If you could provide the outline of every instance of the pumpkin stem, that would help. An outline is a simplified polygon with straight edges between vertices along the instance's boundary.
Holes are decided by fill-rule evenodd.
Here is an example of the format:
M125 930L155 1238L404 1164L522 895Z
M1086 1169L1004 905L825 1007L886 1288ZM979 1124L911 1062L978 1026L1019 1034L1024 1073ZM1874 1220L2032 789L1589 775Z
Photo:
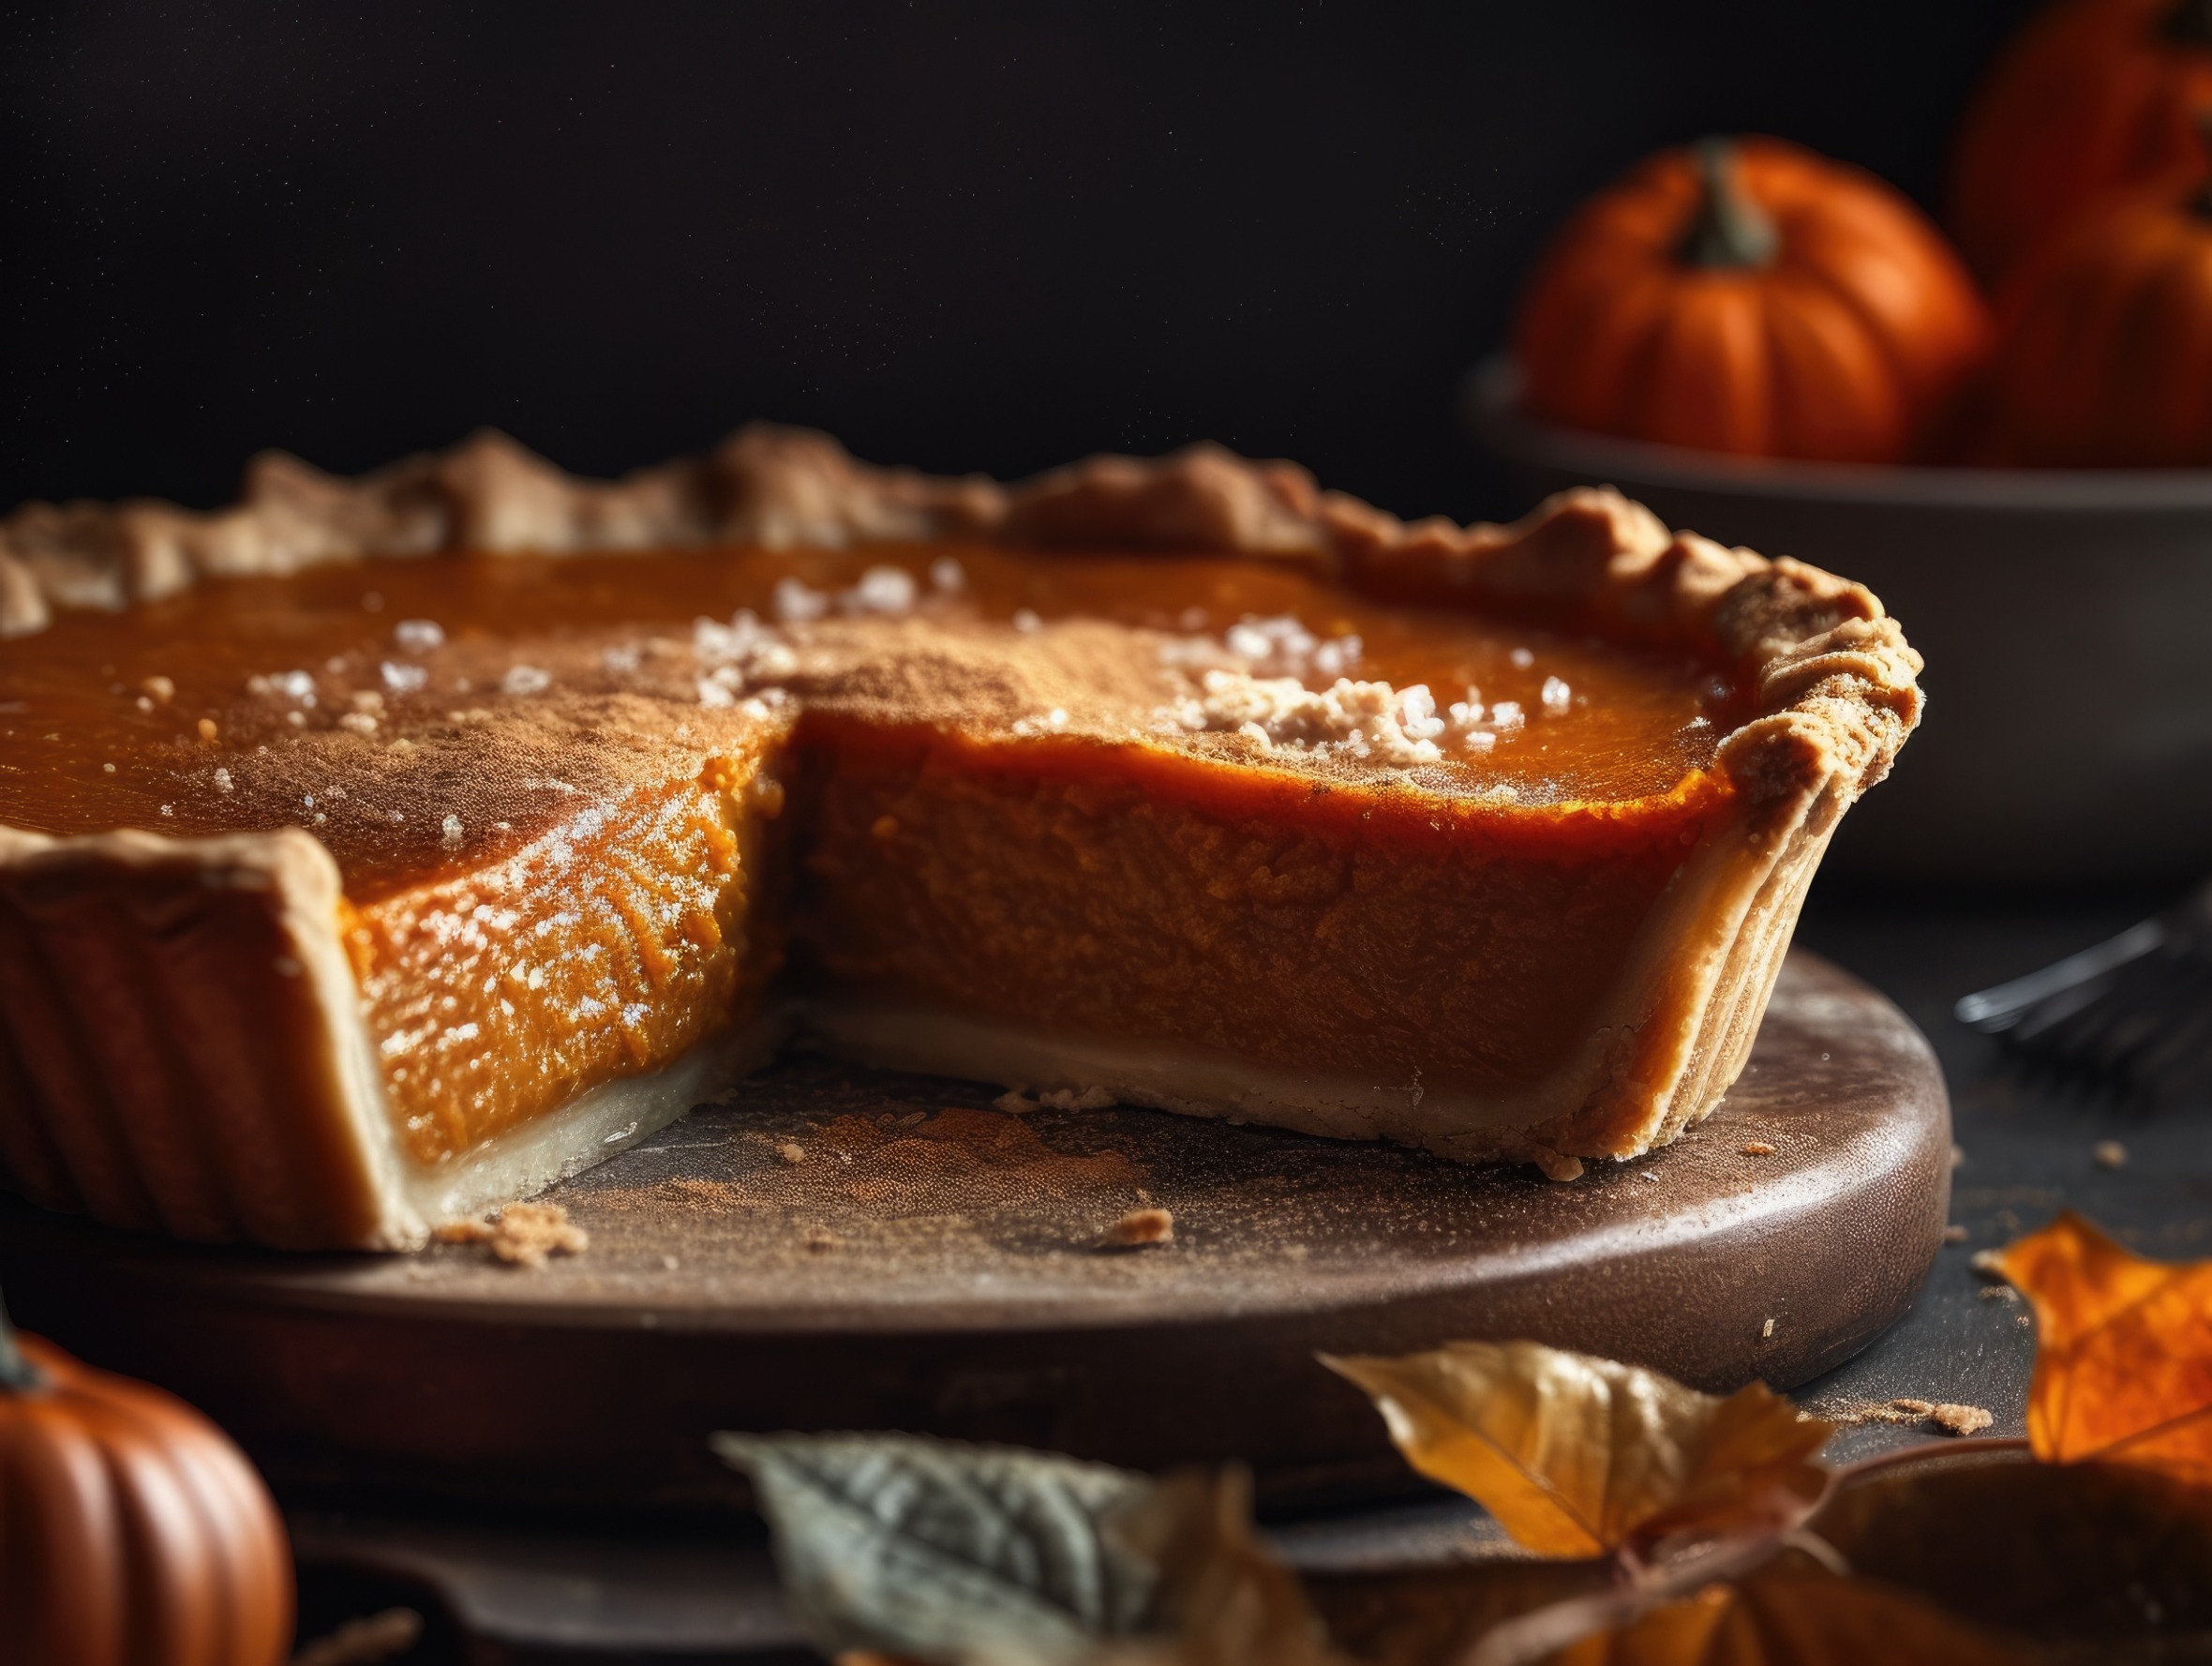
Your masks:
M2212 51L2212 0L2180 0L2164 14L2157 31L2158 38L2169 44Z
M1738 185L1735 146L1724 138L1711 137L1696 145L1696 159L1702 187L1700 206L1678 249L1678 258L1690 265L1711 269L1763 267L1772 263L1780 239L1771 218L1745 196Z
M0 1300L0 1392L29 1392L45 1386L45 1376L22 1353L16 1342L15 1333L7 1314L4 1302Z

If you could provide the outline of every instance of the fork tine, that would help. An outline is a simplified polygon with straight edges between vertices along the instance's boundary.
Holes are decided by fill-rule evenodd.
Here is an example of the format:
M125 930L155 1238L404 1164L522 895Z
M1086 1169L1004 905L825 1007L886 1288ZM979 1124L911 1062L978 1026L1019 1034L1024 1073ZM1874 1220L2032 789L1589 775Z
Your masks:
M1953 1010L1961 1022L2001 1036L2015 1053L2069 1081L2111 1083L2162 1097L2212 1090L2212 882L2205 883L2165 912L2047 968L1961 999Z
M2125 1074L2130 1072L2139 1058L2203 1002L2202 978L2183 973L2170 963L2143 962L2094 988L2070 993L2062 1010L2035 1009L2011 1034L2019 1046L2074 1060L2090 1069Z
M2137 1074L2145 1080L2172 1077L2185 1073L2195 1060L2212 1056L2212 1012L2201 1007L2181 1019L2155 1040L2133 1067Z
M2161 948L2169 939L2169 929L2162 917L2143 921L2115 937L2023 977L1963 998L1954 1006L1954 1016L1961 1022L1988 1033L2013 1028L2035 1006L2073 990Z

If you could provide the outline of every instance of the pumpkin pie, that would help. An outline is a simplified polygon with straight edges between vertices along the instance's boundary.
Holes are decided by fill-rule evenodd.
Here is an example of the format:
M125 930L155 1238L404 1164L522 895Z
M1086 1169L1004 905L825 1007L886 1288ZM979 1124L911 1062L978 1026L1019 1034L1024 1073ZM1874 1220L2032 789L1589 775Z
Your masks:
M0 526L0 1184L41 1204L188 1238L391 1249L610 1155L741 1079L795 1034L861 1061L1353 1138L1396 1138L1461 1161L1533 1160L1556 1178L1663 1144L1712 1109L1743 1063L1813 871L1842 813L1887 767L1918 717L1917 657L1866 590L1820 571L1675 533L1612 492L1568 492L1513 527L1401 521L1274 465L1200 447L1157 462L1099 458L1011 488L861 466L820 435L754 427L712 453L605 483L573 479L496 435L346 481L266 455L232 508L29 504Z

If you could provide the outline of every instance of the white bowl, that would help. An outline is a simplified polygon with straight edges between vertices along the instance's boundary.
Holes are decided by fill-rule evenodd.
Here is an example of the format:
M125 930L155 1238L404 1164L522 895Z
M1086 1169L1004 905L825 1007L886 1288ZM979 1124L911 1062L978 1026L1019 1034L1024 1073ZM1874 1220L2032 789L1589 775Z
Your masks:
M1928 718L1901 757L1895 773L1845 820L1829 864L1860 875L1949 880L2175 880L2212 868L2212 471L2060 471L1838 465L1741 458L1551 428L1519 414L1517 371L1501 357L1476 368L1464 388L1466 420L1531 501L1568 485L1611 484L1674 525L1771 555L1788 554L1868 584L1927 659Z

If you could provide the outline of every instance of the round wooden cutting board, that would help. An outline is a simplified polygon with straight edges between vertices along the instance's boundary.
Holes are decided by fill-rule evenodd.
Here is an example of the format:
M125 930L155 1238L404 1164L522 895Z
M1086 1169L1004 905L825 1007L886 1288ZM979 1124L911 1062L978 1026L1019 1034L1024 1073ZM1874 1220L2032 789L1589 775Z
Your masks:
M1141 1467L1241 1457L1277 1503L1350 1496L1405 1478L1365 1398L1313 1361L1314 1351L1407 1351L1457 1337L1528 1338L1653 1365L1706 1388L1802 1382L1858 1350L1904 1312L1936 1255L1949 1203L1950 1139L1943 1080L1926 1043L1894 1006L1825 962L1793 953L1742 1080L1709 1121L1664 1151L1558 1185L1531 1169L1462 1168L1423 1154L1126 1109L1000 1112L988 1087L874 1073L800 1056L550 1194L591 1235L589 1252L528 1270L458 1245L408 1256L312 1256L177 1246L0 1203L0 1284L22 1323L91 1359L170 1386L232 1429L283 1490L336 1485L525 1501L713 1505L743 1495L705 1446L713 1430L897 1428L1054 1448ZM1109 1223L1146 1205L1173 1211L1173 1242L1118 1252L1098 1246Z

